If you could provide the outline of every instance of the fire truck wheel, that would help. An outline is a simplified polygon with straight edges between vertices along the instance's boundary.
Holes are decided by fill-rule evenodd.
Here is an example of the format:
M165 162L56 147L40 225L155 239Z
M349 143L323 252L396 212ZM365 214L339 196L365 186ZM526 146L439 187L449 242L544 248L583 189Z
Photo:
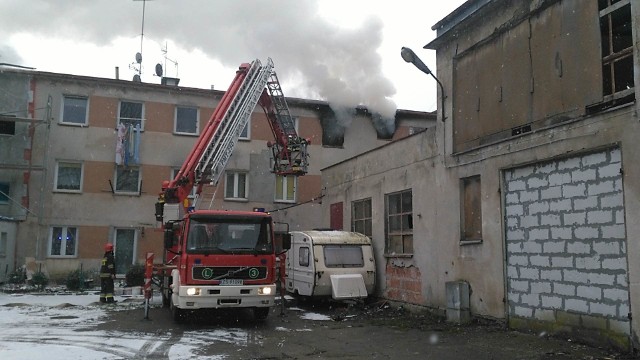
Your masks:
M183 320L183 310L178 308L172 303L171 303L170 307L172 314L172 315L174 322L179 323L181 323Z
M268 307L261 307L259 308L254 308L253 310L254 314L254 318L259 321L266 320L269 314L270 310L270 308Z

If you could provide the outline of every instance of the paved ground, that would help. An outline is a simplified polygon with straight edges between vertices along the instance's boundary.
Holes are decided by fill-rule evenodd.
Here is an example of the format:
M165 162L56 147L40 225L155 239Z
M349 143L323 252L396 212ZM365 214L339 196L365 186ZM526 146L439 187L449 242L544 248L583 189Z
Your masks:
M149 320L145 320L142 309L122 310L110 312L108 321L86 330L97 330L154 340L141 346L135 357L151 359L172 359L172 348L187 343L192 347L191 353L210 359L448 359L632 359L630 355L620 354L610 350L589 347L567 339L555 339L542 334L531 334L509 331L494 323L477 323L467 326L456 326L444 323L425 314L412 313L385 303L376 303L365 306L315 302L288 305L282 316L280 307L274 308L266 322L256 322L248 312L222 312L210 314L198 314L185 319L181 324L173 323L169 309L151 308Z

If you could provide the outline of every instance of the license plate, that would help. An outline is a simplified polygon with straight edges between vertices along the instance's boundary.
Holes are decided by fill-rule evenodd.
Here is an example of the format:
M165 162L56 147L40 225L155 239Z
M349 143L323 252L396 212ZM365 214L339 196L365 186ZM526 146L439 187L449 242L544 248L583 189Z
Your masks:
M221 279L220 281L220 285L243 285L243 280L241 279Z

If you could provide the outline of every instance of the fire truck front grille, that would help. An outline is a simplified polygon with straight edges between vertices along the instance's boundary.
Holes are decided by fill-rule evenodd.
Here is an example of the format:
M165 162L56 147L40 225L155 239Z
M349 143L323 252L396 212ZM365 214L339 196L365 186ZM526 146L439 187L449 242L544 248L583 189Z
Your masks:
M265 279L267 276L267 268L258 266L254 267L225 267L203 266L194 266L192 272L192 277L196 280L212 280L231 279L254 280Z

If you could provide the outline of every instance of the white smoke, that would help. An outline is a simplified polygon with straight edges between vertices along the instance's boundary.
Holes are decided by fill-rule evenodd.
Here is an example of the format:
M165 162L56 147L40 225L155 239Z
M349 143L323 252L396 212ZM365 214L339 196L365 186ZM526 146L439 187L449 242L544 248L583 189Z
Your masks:
M377 17L369 17L356 29L337 28L318 15L317 1L284 0L252 1L220 0L216 1L174 0L139 1L123 0L62 1L56 0L1 0L0 5L0 38L6 38L13 34L26 32L103 45L109 44L119 37L135 37L140 35L143 3L145 7L144 37L163 43L168 40L186 50L198 50L229 67L235 67L244 62L270 57L274 60L281 82L298 84L300 88L286 89L285 95L327 100L334 108L364 106L387 120L395 117L396 106L391 98L395 93L394 85L382 74L382 60L377 51L382 42L383 22Z

